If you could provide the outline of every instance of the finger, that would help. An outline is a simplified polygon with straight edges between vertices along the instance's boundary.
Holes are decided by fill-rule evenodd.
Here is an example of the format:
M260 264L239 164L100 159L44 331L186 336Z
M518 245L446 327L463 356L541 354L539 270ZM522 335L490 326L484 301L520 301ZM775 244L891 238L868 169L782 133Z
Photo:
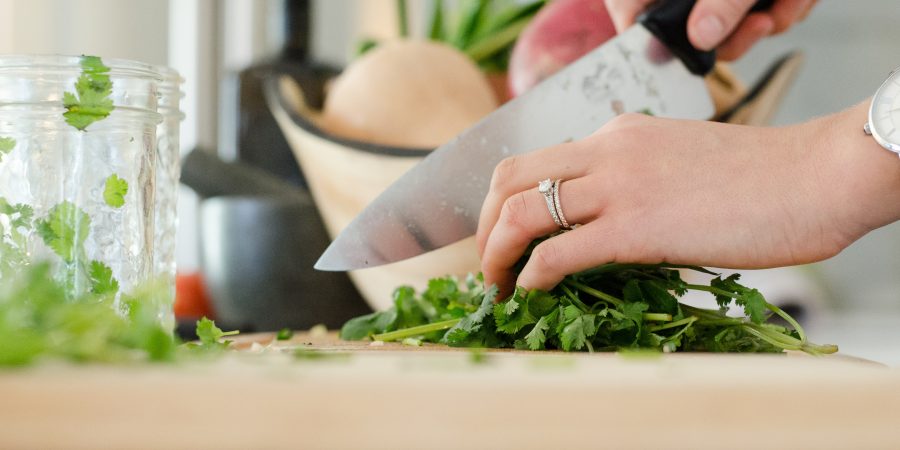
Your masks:
M740 57L761 39L771 34L774 28L774 20L767 14L751 14L725 42L717 48L719 58L726 61L731 61Z
M572 142L505 159L495 168L491 182L491 187L484 201L480 215L476 238L479 254L483 255L487 239L500 214L503 202L516 193L536 187L539 181L547 178L567 180L578 178L586 173L586 160L579 154L583 152L584 144Z
M530 289L551 290L567 275L579 272L617 259L618 246L621 241L606 221L600 219L570 231L553 237L544 241L534 248L528 261L520 273L515 285Z
M778 34L784 32L794 24L807 16L816 2L812 0L791 0L789 1L780 1L775 3L772 7L769 13L774 21L774 26L772 34Z
M498 221L487 241L482 262L482 270L486 285L496 284L503 294L511 292L514 287L515 276L513 270L515 265L534 240L559 230L559 226L553 220L545 197L535 188L512 195L504 204ZM598 194L589 179L581 178L560 183L559 191L560 204L563 208L564 216L570 224L591 222L600 214L601 208Z
M606 7L616 29L620 33L635 23L637 16L641 14L653 0L605 0Z
M688 37L692 44L697 48L704 51L713 49L735 30L752 6L756 0L699 0L694 7L688 20Z

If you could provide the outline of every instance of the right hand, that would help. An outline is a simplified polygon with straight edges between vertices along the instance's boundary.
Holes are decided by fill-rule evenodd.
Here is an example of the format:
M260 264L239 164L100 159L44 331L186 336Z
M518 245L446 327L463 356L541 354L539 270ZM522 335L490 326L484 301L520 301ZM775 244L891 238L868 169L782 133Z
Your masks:
M763 37L783 32L807 16L817 0L775 0L774 4L769 10L747 14L756 0L697 0L688 21L688 35L692 45L701 50L717 49L719 58L726 61L736 59L741 56ZM637 17L655 0L605 0L608 11L619 33L635 22Z

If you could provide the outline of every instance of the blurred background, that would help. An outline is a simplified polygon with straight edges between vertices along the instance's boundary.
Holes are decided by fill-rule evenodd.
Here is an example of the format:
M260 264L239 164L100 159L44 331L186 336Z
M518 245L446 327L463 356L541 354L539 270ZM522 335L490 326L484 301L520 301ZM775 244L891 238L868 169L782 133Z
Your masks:
M194 149L264 171L291 186L305 188L305 183L263 100L260 69L279 67L319 87L306 97L314 104L322 83L350 62L363 39L386 39L398 34L394 0L0 0L0 53L41 53L88 54L131 59L172 66L184 76L182 151L185 156ZM871 96L892 68L900 65L900 27L895 26L898 12L895 0L871 0L864 2L822 0L806 20L781 36L768 39L731 67L738 78L750 86L781 56L795 50L804 53L804 63L771 120L774 125L792 124L846 108ZM836 257L822 263L790 270L788 274L765 271L750 275L754 281L772 279L773 290L788 292L798 304L809 304L808 324L816 340L839 343L844 352L900 365L900 233L900 223L872 232ZM233 205L218 205L215 212L203 212L203 198L219 194L241 195L221 186L183 187L181 192L178 255L179 272L186 275L203 272L204 258L228 258L223 252L208 250L234 238L235 229L205 229L200 216L227 218ZM411 35L424 34L433 3L429 0L410 0L408 11ZM356 296L345 306L355 313L367 309ZM259 259L221 270L246 272L247 264L259 264ZM254 326L261 329L277 325L263 320ZM282 289L296 295L296 284ZM310 233L324 236L321 225ZM303 235L297 245L304 247Z

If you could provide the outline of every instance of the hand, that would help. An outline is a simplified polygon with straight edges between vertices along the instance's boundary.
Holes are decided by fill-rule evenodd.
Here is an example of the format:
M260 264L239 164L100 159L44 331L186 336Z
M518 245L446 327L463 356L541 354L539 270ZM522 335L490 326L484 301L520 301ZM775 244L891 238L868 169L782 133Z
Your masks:
M763 37L783 32L807 16L817 0L776 0L773 6L767 11L747 14L756 0L697 0L688 22L688 37L695 47L702 50L717 49L718 57L723 60L733 60L738 58ZM606 0L607 8L616 27L620 32L635 22L637 17L653 0Z
M486 284L497 284L503 294L510 294L515 284L529 288L551 289L566 275L609 262L654 263L663 262L733 268L761 268L807 263L831 257L868 231L900 218L900 161L860 130L866 118L866 103L845 112L804 124L785 128L760 128L707 122L664 119L634 114L620 116L586 139L507 159L496 168L481 214L477 238ZM517 280L512 268L532 241L558 230L537 187L539 179L562 179L559 198L567 221L582 226L538 244Z

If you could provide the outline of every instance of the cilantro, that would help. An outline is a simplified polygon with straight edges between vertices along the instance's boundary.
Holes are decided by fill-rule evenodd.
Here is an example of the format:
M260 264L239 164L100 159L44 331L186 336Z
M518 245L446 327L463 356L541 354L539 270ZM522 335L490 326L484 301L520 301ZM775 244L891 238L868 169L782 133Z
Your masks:
M217 327L214 321L204 317L196 322L196 333L200 343L193 348L212 350L219 350L228 348L233 341L227 340L220 340L226 336L237 335L240 331L230 331L226 332Z
M8 137L0 137L0 162L2 162L3 157L11 152L15 148L16 143L15 139Z
M294 333L290 328L284 328L280 330L279 330L276 335L276 340L280 341L289 340L293 337Z
M561 284L549 292L519 289L502 302L495 303L496 288L485 289L479 285L480 277L469 277L464 285L452 277L433 279L420 297L408 286L397 290L393 308L349 320L342 329L341 337L345 339L371 338L383 341L401 341L412 338L417 342L438 342L457 347L490 347L538 350L549 349L598 351L602 350L643 351L780 352L786 350L801 350L812 354L833 353L838 348L810 343L799 324L782 310L768 303L759 291L739 284L737 274L725 278L715 277L709 285L688 284L682 279L679 270L691 270L711 274L707 269L689 266L626 264L606 264L565 278ZM705 291L714 295L722 309L706 310L679 303L678 298L690 290ZM724 309L732 304L743 306L746 317L727 317ZM790 329L767 321L773 313L789 323Z
M65 201L50 209L46 218L36 222L36 230L46 244L67 263L73 262L82 250L82 246L89 232L91 220L87 214L71 202Z
M127 181L126 181L115 174L111 174L106 180L103 195L104 200L108 206L119 208L124 205L126 196L129 188Z
M110 68L104 65L101 59L95 56L83 56L81 59L82 73L75 83L75 93L65 92L63 96L63 104L67 111L63 115L67 123L79 130L84 131L90 124L108 117L114 108L112 100L109 98L112 92L112 83L108 75Z
M89 275L92 287L91 288L92 292L99 295L105 295L110 294L115 295L119 290L119 286L118 282L113 276L112 269L105 264L99 261L91 261L89 271Z
M44 357L83 361L111 362L141 360L171 360L175 355L177 344L171 334L159 324L156 314L160 301L169 302L166 291L153 286L137 289L132 296L122 296L127 314L122 314L114 305L112 296L89 293L71 297L65 284L53 277L53 271L48 263L36 263L25 267L18 273L4 279L0 293L0 366L11 366L28 364Z

